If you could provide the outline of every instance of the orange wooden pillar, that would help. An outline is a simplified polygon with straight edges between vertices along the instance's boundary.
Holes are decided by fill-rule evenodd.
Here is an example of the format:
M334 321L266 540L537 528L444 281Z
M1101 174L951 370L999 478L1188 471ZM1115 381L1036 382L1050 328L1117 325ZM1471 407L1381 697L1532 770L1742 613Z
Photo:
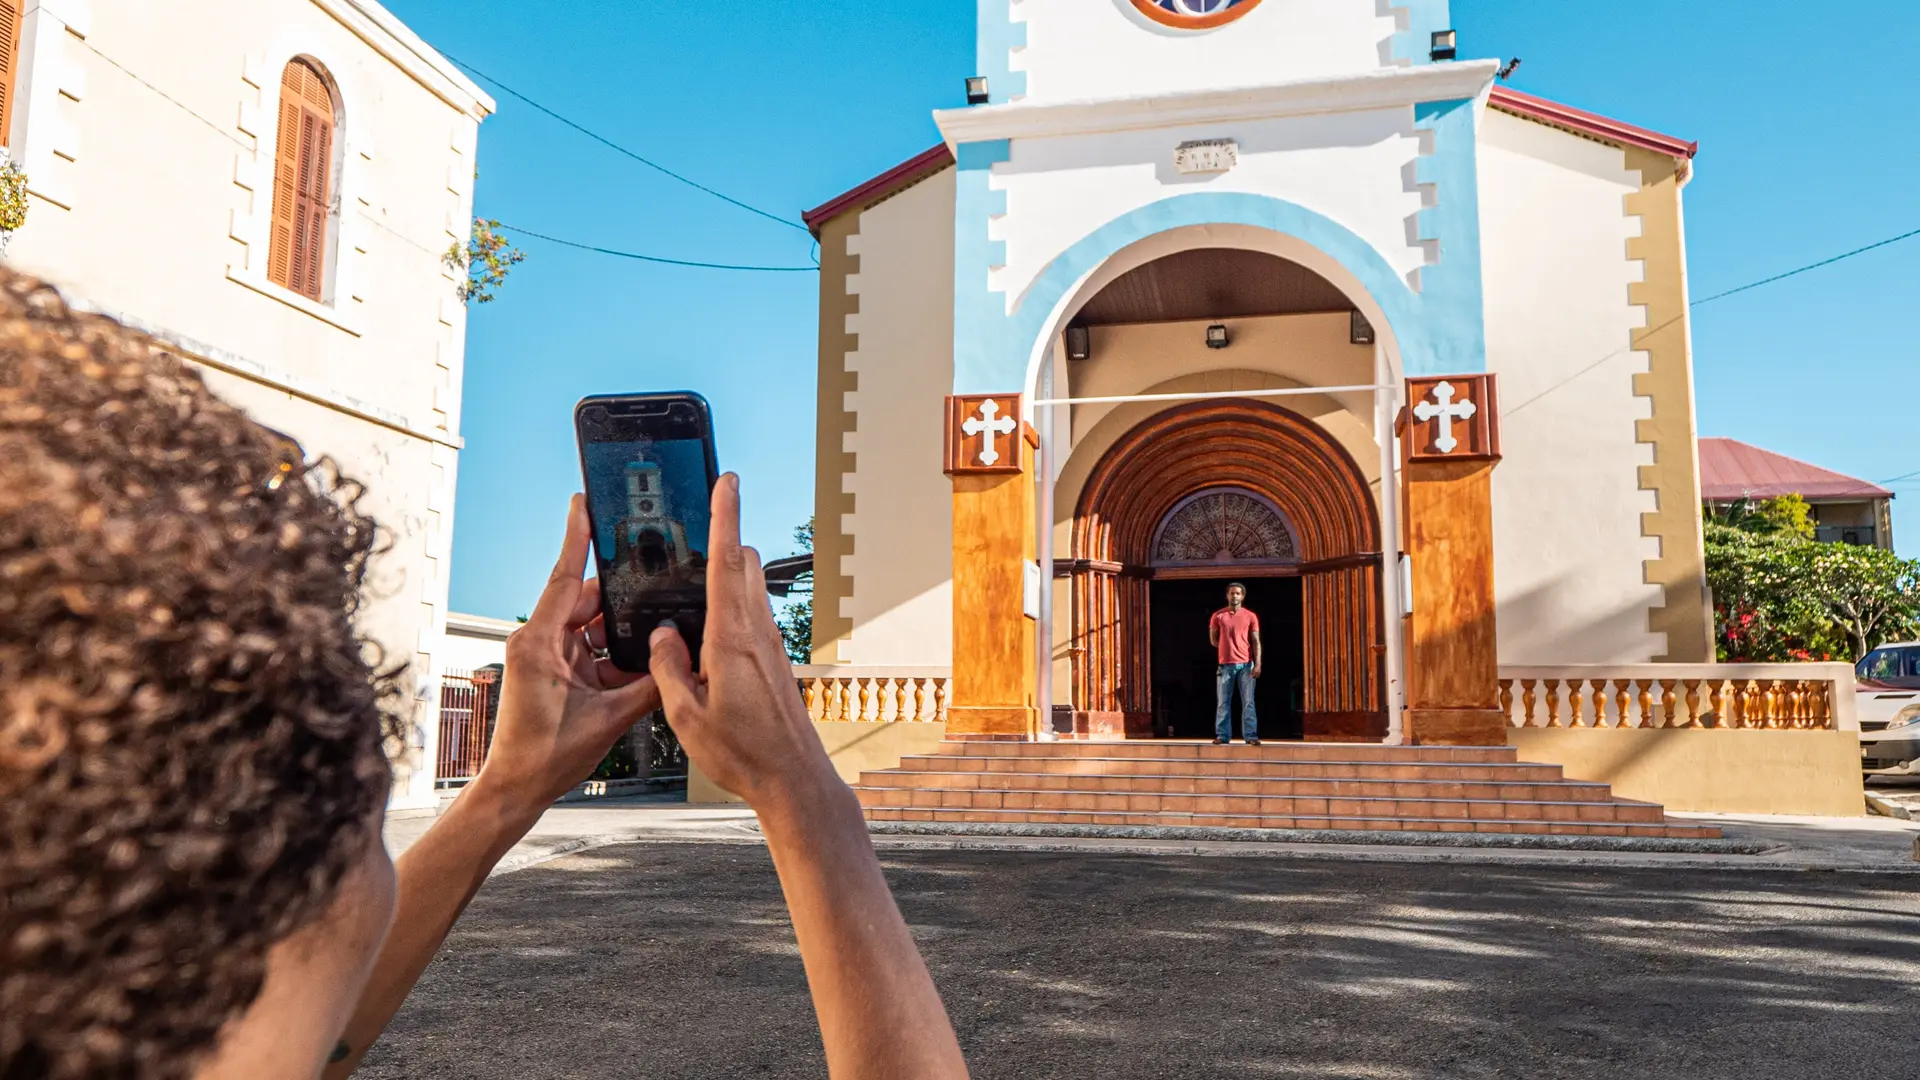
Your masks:
M947 399L945 468L953 483L953 661L947 720L947 738L1020 741L1032 738L1038 730L1035 622L1027 616L1030 568L1036 556L1033 468L1035 444L1020 420L1020 394L952 396Z
M1415 744L1498 746L1506 744L1507 716L1500 710L1493 560L1491 477L1499 458L1496 397L1493 376L1484 374L1407 379L1408 410L1402 415L1402 476L1404 545L1411 579L1404 737Z

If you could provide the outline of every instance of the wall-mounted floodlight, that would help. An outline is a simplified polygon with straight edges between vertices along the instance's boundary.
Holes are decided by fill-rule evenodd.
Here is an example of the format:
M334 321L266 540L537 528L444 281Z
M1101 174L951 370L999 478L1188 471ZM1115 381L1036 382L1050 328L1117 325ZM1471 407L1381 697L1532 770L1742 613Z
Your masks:
M1226 349L1230 343L1229 331L1225 324L1213 324L1206 327L1205 338L1206 346L1211 349Z
M1431 36L1430 58L1434 61L1449 61L1455 59L1457 44L1457 35L1455 30L1448 29L1433 32Z
M990 98L988 79L983 76L973 76L965 79L967 104L973 105L989 104Z
M1374 329L1364 315L1356 309L1350 312L1350 343L1354 345L1374 345L1376 340Z
M1089 328L1085 326L1071 325L1065 329L1065 342L1067 358L1073 361L1083 361L1089 359L1091 353Z

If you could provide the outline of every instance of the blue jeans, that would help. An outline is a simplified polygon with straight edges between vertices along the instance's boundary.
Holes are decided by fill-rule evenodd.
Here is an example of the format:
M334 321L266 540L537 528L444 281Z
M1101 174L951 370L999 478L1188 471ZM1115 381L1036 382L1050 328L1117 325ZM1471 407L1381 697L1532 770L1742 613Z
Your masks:
M1230 707L1234 690L1237 685L1240 698L1240 724L1243 738L1259 738L1254 701L1255 680L1249 663L1219 665L1216 678L1216 703L1215 726L1217 738L1223 740L1231 739Z

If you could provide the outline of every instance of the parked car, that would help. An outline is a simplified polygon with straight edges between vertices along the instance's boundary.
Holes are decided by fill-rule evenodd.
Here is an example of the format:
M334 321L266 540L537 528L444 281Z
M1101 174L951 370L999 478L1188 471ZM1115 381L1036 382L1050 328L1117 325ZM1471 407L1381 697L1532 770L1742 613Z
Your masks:
M1863 770L1872 773L1895 774L1920 774L1920 642L1887 643L1873 650L1856 665L1856 706L1860 724Z

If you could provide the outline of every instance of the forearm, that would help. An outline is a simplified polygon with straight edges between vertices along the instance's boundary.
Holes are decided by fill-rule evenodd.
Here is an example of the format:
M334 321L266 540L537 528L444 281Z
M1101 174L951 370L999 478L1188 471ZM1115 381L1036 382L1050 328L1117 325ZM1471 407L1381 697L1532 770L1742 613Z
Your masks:
M398 903L394 923L377 960L375 969L343 1037L348 1055L325 1069L323 1080L339 1080L349 1076L407 997L457 919L498 861L532 827L538 812L514 806L513 801L497 795L480 779L476 779L420 839L396 861Z
M792 917L823 1037L832 1080L958 1080L967 1076L966 1067L940 997L887 886L853 792L829 775L808 791L770 803L759 814Z

